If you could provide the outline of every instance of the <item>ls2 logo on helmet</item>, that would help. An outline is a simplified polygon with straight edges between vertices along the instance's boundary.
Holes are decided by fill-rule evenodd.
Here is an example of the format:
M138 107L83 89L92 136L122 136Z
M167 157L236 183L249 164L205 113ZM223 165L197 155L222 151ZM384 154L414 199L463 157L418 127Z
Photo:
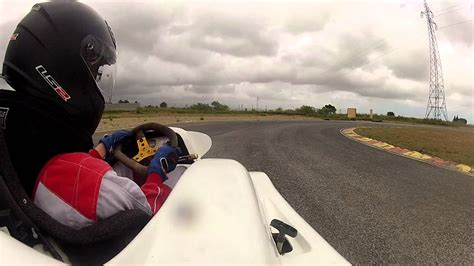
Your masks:
M48 74L47 70L41 65L40 65L35 68L38 72L43 78L58 95L66 102L70 99L71 99L70 95L58 84L52 76Z

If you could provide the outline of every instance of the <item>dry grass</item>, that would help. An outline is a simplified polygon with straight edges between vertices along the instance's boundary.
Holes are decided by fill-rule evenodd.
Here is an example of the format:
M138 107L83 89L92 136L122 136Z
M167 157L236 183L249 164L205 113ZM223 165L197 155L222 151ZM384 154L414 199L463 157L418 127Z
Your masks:
M181 123L202 122L234 121L253 121L300 120L320 120L316 118L302 116L290 115L254 115L250 114L246 115L220 114L144 114L131 114L119 114L115 116L110 116L102 119L96 131L97 132L106 132L121 129L127 129L136 127L138 125L150 122L160 123L165 125Z
M468 165L474 166L474 130L471 128L451 128L429 127L405 127L403 128L359 128L354 131L359 134L371 138L389 143L393 145L427 154L451 161Z

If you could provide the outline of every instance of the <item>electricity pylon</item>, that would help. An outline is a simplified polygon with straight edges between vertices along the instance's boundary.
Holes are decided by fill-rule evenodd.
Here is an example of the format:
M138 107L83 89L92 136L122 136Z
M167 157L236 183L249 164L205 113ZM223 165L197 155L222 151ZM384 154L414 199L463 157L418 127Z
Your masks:
M441 60L438 48L435 32L437 29L437 24L433 20L434 14L429 8L426 0L424 2L425 10L421 12L421 17L426 16L427 20L429 38L430 54L430 76L429 95L425 118L429 118L440 119L444 118L444 120L448 121L444 87L444 82L442 73L442 69Z

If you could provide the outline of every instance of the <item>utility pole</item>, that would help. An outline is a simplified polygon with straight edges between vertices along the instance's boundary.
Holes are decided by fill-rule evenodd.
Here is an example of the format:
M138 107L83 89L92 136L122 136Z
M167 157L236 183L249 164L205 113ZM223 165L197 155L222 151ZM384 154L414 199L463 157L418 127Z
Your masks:
M257 95L256 108L257 113L259 109L259 98Z
M442 69L441 60L438 48L435 30L437 30L437 25L433 19L434 15L428 6L426 0L424 2L424 11L421 12L421 17L426 16L428 28L429 41L430 57L430 78L429 93L428 102L426 110L425 118L443 119L448 121L444 87L444 82L442 73Z

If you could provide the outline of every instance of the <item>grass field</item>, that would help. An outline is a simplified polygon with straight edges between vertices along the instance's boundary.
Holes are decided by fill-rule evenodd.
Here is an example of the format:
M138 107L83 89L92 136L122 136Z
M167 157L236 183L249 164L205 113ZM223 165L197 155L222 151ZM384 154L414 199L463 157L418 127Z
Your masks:
M96 131L97 132L104 132L121 129L126 129L133 128L141 124L152 122L163 124L165 125L181 123L202 122L236 121L265 121L272 120L270 121L285 120L320 120L317 118L298 115L271 115L263 113L259 114L191 114L169 113L164 112L158 113L142 113L138 114L136 113L126 112L124 113L109 113L104 115Z
M437 127L405 127L403 128L359 128L354 131L358 134L404 148L459 163L462 163L470 166L474 166L474 130L470 127L459 128Z
M334 114L324 114L320 113L315 109L310 112L303 112L300 108L283 110L280 109L267 111L263 110L222 110L210 108L206 109L180 108L161 108L149 106L147 107L140 107L133 111L106 111L103 115L103 120L116 118L145 117L171 117L176 116L178 120L183 120L178 117L193 117L197 116L216 117L220 117L225 116L229 118L235 118L239 121L239 117L255 118L261 116L270 116L278 120L278 116L282 116L286 119L296 116L296 119L300 120L304 117L328 120L353 120L364 121L387 122L392 122L402 124L414 124L433 125L451 127L469 127L474 129L473 125L466 126L461 124L434 119L426 119L410 117L396 116L388 116L375 113L372 119L368 114L358 113L356 118L349 119L346 114L332 113Z

